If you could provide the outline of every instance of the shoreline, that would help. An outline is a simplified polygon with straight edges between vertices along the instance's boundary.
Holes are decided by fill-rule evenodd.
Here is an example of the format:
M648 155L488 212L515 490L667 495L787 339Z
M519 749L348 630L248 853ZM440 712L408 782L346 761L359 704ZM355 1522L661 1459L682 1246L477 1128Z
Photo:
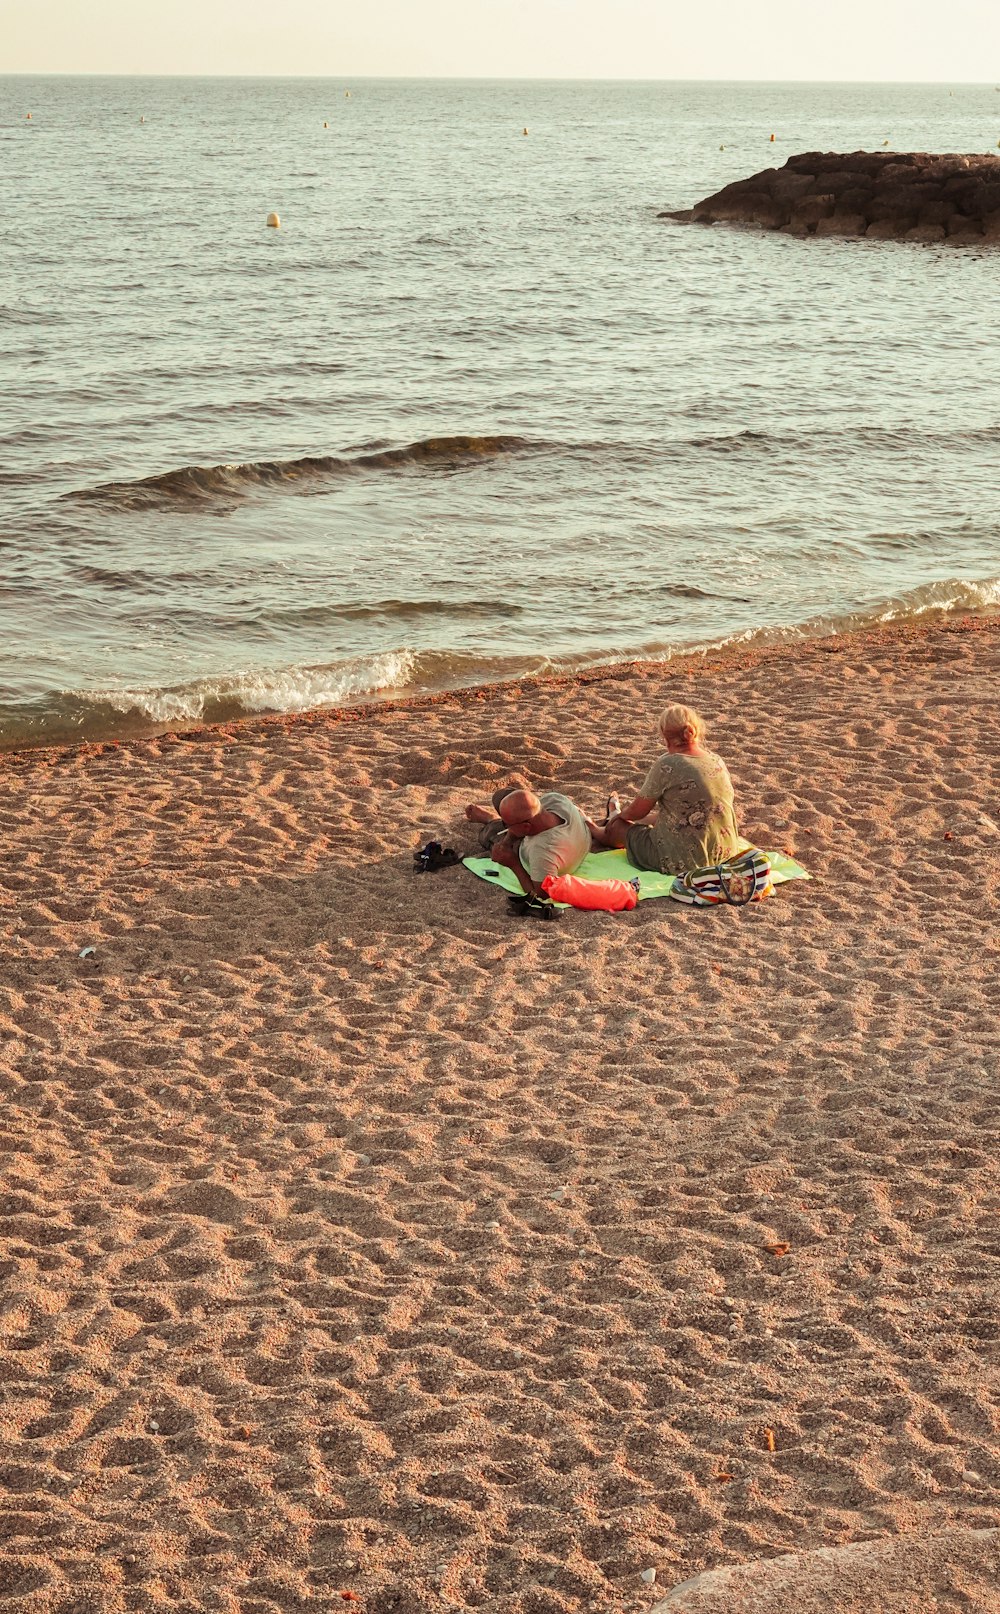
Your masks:
M534 692L612 681L688 678L725 672L736 666L747 670L772 662L810 659L817 654L836 654L869 644L876 647L894 643L908 646L941 635L978 632L1000 634L1000 611L955 614L953 618L926 623L919 620L865 627L846 634L825 634L747 648L745 644L732 644L712 649L681 651L665 660L634 659L599 664L564 673L552 672L409 695L379 695L353 704L315 708L307 711L251 714L218 723L192 722L191 726L167 726L149 734L97 740L67 741L36 745L0 746L0 767L3 760L73 752L87 754L145 746L168 737L187 740L268 730L290 731L322 725L377 720L378 713L432 710L451 703L462 709L500 696L511 689Z

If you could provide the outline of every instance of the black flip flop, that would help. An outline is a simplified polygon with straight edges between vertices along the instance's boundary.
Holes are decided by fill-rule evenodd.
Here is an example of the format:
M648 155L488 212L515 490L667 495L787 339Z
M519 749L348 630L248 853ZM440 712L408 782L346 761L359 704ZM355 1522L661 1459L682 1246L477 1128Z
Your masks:
M454 848L442 846L441 842L432 840L413 855L415 873L432 872L459 864L462 860L460 855Z

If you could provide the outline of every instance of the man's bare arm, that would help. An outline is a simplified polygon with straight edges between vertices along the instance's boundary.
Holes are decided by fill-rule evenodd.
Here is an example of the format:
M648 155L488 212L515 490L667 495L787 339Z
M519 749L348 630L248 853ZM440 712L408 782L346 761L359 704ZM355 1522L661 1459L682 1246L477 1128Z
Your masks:
M517 877L525 894L531 896L541 895L541 888L534 883L524 868L519 855L520 842L505 834L493 845L490 855L495 862L511 870Z

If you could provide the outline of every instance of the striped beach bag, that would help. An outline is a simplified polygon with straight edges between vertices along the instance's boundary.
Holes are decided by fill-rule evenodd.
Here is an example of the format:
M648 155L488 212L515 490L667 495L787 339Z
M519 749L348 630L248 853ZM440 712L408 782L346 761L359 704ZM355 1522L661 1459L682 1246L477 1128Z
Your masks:
M750 848L719 864L696 870L675 878L669 896L695 906L742 905L763 900L773 894L774 888L771 875L771 865L765 853L757 848Z

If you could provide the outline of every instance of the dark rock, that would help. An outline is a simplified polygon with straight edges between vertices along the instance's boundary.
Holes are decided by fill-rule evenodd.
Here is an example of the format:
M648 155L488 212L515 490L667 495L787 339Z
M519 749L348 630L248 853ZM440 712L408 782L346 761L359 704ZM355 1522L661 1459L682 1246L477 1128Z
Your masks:
M889 161L879 174L880 184L891 185L903 183L914 183L920 176L920 171L914 162Z
M870 186L860 187L846 189L840 193L837 200L838 209L847 212L866 212L873 197L873 192Z
M822 219L817 223L815 231L816 236L839 236L848 237L864 235L868 226L864 215L835 212L831 217Z
M958 175L967 174L970 170L970 158L956 155L945 155L928 158L924 172L926 177L943 182Z
M782 169L768 168L744 180L733 182L688 210L660 214L676 221L751 225L792 235L861 236L876 240L939 241L962 245L1000 240L1000 157L992 155L857 152L848 154L807 152L790 157Z
M814 227L822 220L832 216L835 206L835 197L831 194L804 197L794 204L791 211L790 221L807 227Z
M712 199L710 203L697 204L694 210L696 218L706 217L710 222L720 222L760 226L773 229L787 222L788 210L772 200L764 190Z
M789 158L784 167L794 172L810 171L818 176L830 174L842 170L872 176L886 163L886 154L857 152L849 154L829 153L807 153Z
M855 186L866 177L856 171L850 172L842 168L837 170L821 169L817 171L812 189L817 193L838 193L849 186Z
M960 210L980 218L1000 208L1000 181L978 185L973 181L966 181L953 188L946 184L943 191L946 196L955 198L959 205Z
M923 203L920 207L918 217L918 223L922 226L944 226L953 212L953 205L949 202L941 200Z
M778 177L771 187L771 194L776 201L791 202L810 191L815 183L815 176L811 174L789 174L779 173Z
M939 198L942 194L939 186L914 184L907 185L894 184L886 187L879 187L874 190L868 209L872 217L890 216L898 212L907 212L916 213L922 204Z
M907 222L886 218L882 218L868 225L865 234L868 239L881 240L888 240L899 239L906 235L911 227Z
M747 194L749 189L748 182L744 181L732 181L718 191L711 199L714 204L735 196L741 196ZM755 177L754 192L769 195L769 177L772 171L766 170Z

